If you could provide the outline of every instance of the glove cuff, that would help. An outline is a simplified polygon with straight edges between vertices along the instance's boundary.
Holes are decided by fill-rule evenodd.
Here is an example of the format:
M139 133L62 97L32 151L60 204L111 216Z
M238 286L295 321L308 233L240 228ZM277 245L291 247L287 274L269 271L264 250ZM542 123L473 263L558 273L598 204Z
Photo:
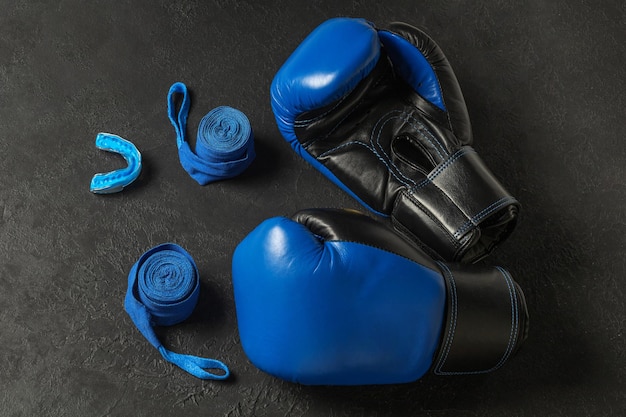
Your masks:
M414 241L421 243L432 256L455 262L476 262L489 254L499 242L505 240L515 227L519 205L516 199L510 195L493 175L473 148L464 146L435 168L423 181L399 194L395 201L392 213L392 220L397 229L410 237Z
M524 295L521 289L513 280L507 271L499 267L491 268L461 268L454 265L439 263L447 288L448 299L446 324L442 334L442 341L433 366L434 373L440 375L455 375L488 373L499 368L516 353L527 337L528 329L528 315Z

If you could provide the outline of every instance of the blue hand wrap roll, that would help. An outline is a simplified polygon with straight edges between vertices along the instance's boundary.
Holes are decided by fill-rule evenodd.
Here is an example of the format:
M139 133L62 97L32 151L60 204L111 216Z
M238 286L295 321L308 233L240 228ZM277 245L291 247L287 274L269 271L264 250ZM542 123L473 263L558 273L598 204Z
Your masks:
M178 82L171 86L168 95L168 116L177 133L177 143L181 165L200 185L205 185L211 182L231 178L240 174L250 165L256 156L254 148L253 133L248 118L239 110L225 106L217 107L204 116L199 125L196 144L196 153L193 152L185 138L190 102L189 96L185 84ZM176 115L176 94L183 94L180 109Z
M138 329L153 346L158 349L164 359L178 366L189 373L201 379L225 379L230 375L226 365L217 360L175 353L167 350L159 341L151 325L169 326L182 322L190 316L198 300L200 286L198 270L192 257L181 247L171 242L157 246L144 253L132 267L128 277L128 287L124 303L125 309ZM225 372L221 375L206 371L210 369L220 369Z
M109 172L95 174L92 179L90 185L90 191L99 194L106 194L118 192L137 179L141 171L142 165L141 155L133 143L117 135L102 132L97 134L95 142L96 148L120 154L127 162L128 166L124 168Z

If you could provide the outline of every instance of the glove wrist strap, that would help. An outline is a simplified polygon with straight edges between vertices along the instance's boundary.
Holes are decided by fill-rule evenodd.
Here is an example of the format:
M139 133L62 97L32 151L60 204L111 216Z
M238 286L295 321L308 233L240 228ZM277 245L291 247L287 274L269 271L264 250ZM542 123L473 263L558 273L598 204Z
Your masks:
M427 242L431 251L443 258L455 261L474 262L488 255L497 243L505 239L515 226L519 204L515 198L510 195L493 175L473 148L465 145L439 165L422 181L415 186L402 192L396 199L392 214L392 218L396 227L409 234L412 239ZM420 240L413 231L419 231Z
M453 265L439 263L447 288L448 297L446 325L443 331L440 349L434 362L434 373L440 375L482 374L496 370L515 354L526 338L528 330L528 317L524 295L507 271L501 268L459 268Z

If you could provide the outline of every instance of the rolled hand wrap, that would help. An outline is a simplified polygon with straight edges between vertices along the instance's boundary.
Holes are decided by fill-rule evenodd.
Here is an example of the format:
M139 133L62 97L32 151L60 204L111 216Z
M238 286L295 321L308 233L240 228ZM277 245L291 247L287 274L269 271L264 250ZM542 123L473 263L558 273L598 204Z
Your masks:
M168 116L176 131L180 162L189 175L201 185L205 185L212 182L231 178L239 175L250 166L255 157L253 132L249 121L245 114L238 110L227 106L221 106L212 110L203 117L199 125L194 153L186 139L186 129L190 103L187 87L183 83L177 82L171 86L168 95ZM176 98L177 94L182 94L182 101L177 115L176 111Z
M128 287L124 303L125 309L137 328L152 345L159 350L163 358L200 379L226 379L229 375L228 366L217 360L172 352L163 346L154 332L153 325L170 326L186 320L192 313L198 301L200 287L198 270L192 257L180 246L170 243L157 246L144 253L132 267L128 277ZM207 371L211 369L221 369L224 374L217 374Z

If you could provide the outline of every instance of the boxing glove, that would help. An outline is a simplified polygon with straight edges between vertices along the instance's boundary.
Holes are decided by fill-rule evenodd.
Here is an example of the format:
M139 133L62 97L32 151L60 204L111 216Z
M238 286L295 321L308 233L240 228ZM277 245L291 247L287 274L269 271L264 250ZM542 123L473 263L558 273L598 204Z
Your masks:
M242 346L250 361L261 370L287 381L317 385L354 385L403 383L417 380L430 369L440 375L486 373L499 368L517 351L527 335L527 312L523 292L503 268L479 268L473 265L463 267L436 262L413 244L397 234L386 224L355 211L317 209L300 212L292 219L277 217L264 221L236 246L233 258L232 273L239 333Z
M336 18L323 23L302 42L276 74L271 86L271 104L280 132L298 154L374 213L390 218L395 228L422 246L431 256L450 261L474 262L485 256L511 233L516 223L519 204L494 176L473 148L471 126L463 96L452 68L440 48L423 32L406 24L394 23L384 30L378 30L373 24L362 19Z

